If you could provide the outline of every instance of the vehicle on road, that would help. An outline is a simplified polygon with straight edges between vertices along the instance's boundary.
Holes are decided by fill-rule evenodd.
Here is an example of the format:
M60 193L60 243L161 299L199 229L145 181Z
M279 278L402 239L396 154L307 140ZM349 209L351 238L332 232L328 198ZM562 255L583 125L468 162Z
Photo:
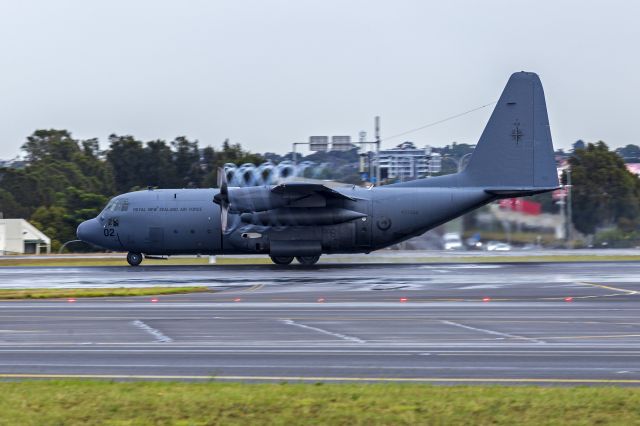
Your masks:
M508 251L512 250L512 248L510 244L502 242L493 241L489 241L485 246L487 251Z
M333 188L317 183L294 182L271 186L249 187L229 187L225 172L219 172L219 189L152 189L124 194L113 198L98 216L80 224L77 231L78 239L111 250L128 252L127 261L135 267L146 257L159 257L181 254L264 254L280 265L290 264L295 259L303 265L314 265L323 253L368 253L409 239L495 200L532 195L557 189L559 185L543 89L536 73L518 72L511 75L465 169L455 174L426 178L372 188L353 187Z
M446 250L463 250L464 248L460 234L456 233L445 233L443 236L443 248Z

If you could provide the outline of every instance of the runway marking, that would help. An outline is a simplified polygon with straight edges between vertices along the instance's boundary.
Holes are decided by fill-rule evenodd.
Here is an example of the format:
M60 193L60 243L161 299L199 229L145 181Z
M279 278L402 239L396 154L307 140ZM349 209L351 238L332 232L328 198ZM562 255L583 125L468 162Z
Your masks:
M342 334L329 331L321 328L310 326L296 322L290 319L283 319L282 322L286 324L295 326L306 329L315 331L324 334L333 336L339 338L343 340L349 341L357 343L365 343L367 342L359 338Z
M156 329L139 320L131 321L131 324L140 329L150 334L156 338L156 342L163 343L169 343L173 341L172 339Z
M534 343L543 344L547 342L538 339L515 335L487 329L479 328L474 327L451 321L445 320L440 320L441 323L466 329L470 330L503 337L516 339L521 340L529 341Z
M245 290L241 290L244 292L253 292L258 290L264 287L264 283L258 283L249 288Z
M640 334L621 334L617 335L590 335L568 336L561 336L545 337L545 339L587 339L608 338L612 338L635 337L640 337Z
M36 379L110 379L153 380L222 380L239 381L244 380L267 381L317 381L358 382L368 381L383 382L404 382L461 383L544 383L567 384L631 384L640 385L640 379L586 379L542 378L493 378L427 377L348 377L314 376L265 376L221 375L138 375L116 374L42 374L0 373L0 379L27 379L31 378Z
M638 291L630 290L616 287L608 286L600 284L587 282L583 281L579 281L581 282L577 282L577 284L581 284L599 288L603 289L616 291L628 294L629 295L634 295L639 293Z

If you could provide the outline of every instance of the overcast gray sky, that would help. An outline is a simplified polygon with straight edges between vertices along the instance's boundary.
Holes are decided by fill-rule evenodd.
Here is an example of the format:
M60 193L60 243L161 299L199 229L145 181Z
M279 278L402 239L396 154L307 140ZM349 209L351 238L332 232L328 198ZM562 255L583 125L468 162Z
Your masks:
M545 88L555 146L565 148L579 138L589 141L603 140L613 146L639 142L640 108L640 3L633 1L541 0L537 1L315 0L211 0L207 1L121 0L98 2L82 0L0 0L0 158L14 157L27 136L38 128L67 128L78 138L100 137L104 147L109 133L130 134L145 140L185 135L218 147L226 137L254 151L289 151L293 141L305 141L309 135L357 134L361 129L372 133L373 117L381 114L383 138L496 100L511 72L522 70L538 72ZM389 147L407 138L421 145L444 145L453 141L475 143L491 111L487 108L384 144Z

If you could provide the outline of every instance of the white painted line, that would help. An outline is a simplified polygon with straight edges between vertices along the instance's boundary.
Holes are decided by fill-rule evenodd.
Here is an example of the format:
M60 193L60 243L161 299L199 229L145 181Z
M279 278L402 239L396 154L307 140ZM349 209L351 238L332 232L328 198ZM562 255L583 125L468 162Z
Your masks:
M165 335L157 329L151 327L142 321L136 320L131 322L131 324L140 329L152 335L156 340L156 342L163 343L169 343L173 341L171 338Z
M367 342L359 338L338 333L336 333L323 329L317 327L309 326L304 324L298 323L290 319L283 319L282 322L286 324L295 326L306 329L315 331L324 334L339 338L348 341L358 343L365 343Z
M493 335L497 336L510 338L521 340L529 341L535 343L543 344L547 342L541 340L522 336L505 333L493 330L478 328L447 320L440 320L441 323L466 329Z

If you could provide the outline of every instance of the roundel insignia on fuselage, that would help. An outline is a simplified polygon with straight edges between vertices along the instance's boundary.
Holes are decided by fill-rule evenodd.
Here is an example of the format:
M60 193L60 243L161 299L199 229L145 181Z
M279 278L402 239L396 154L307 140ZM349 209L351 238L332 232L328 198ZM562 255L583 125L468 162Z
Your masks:
M377 222L377 226L380 230L384 231L388 230L391 226L391 221L388 217L384 216L380 218L379 218Z

